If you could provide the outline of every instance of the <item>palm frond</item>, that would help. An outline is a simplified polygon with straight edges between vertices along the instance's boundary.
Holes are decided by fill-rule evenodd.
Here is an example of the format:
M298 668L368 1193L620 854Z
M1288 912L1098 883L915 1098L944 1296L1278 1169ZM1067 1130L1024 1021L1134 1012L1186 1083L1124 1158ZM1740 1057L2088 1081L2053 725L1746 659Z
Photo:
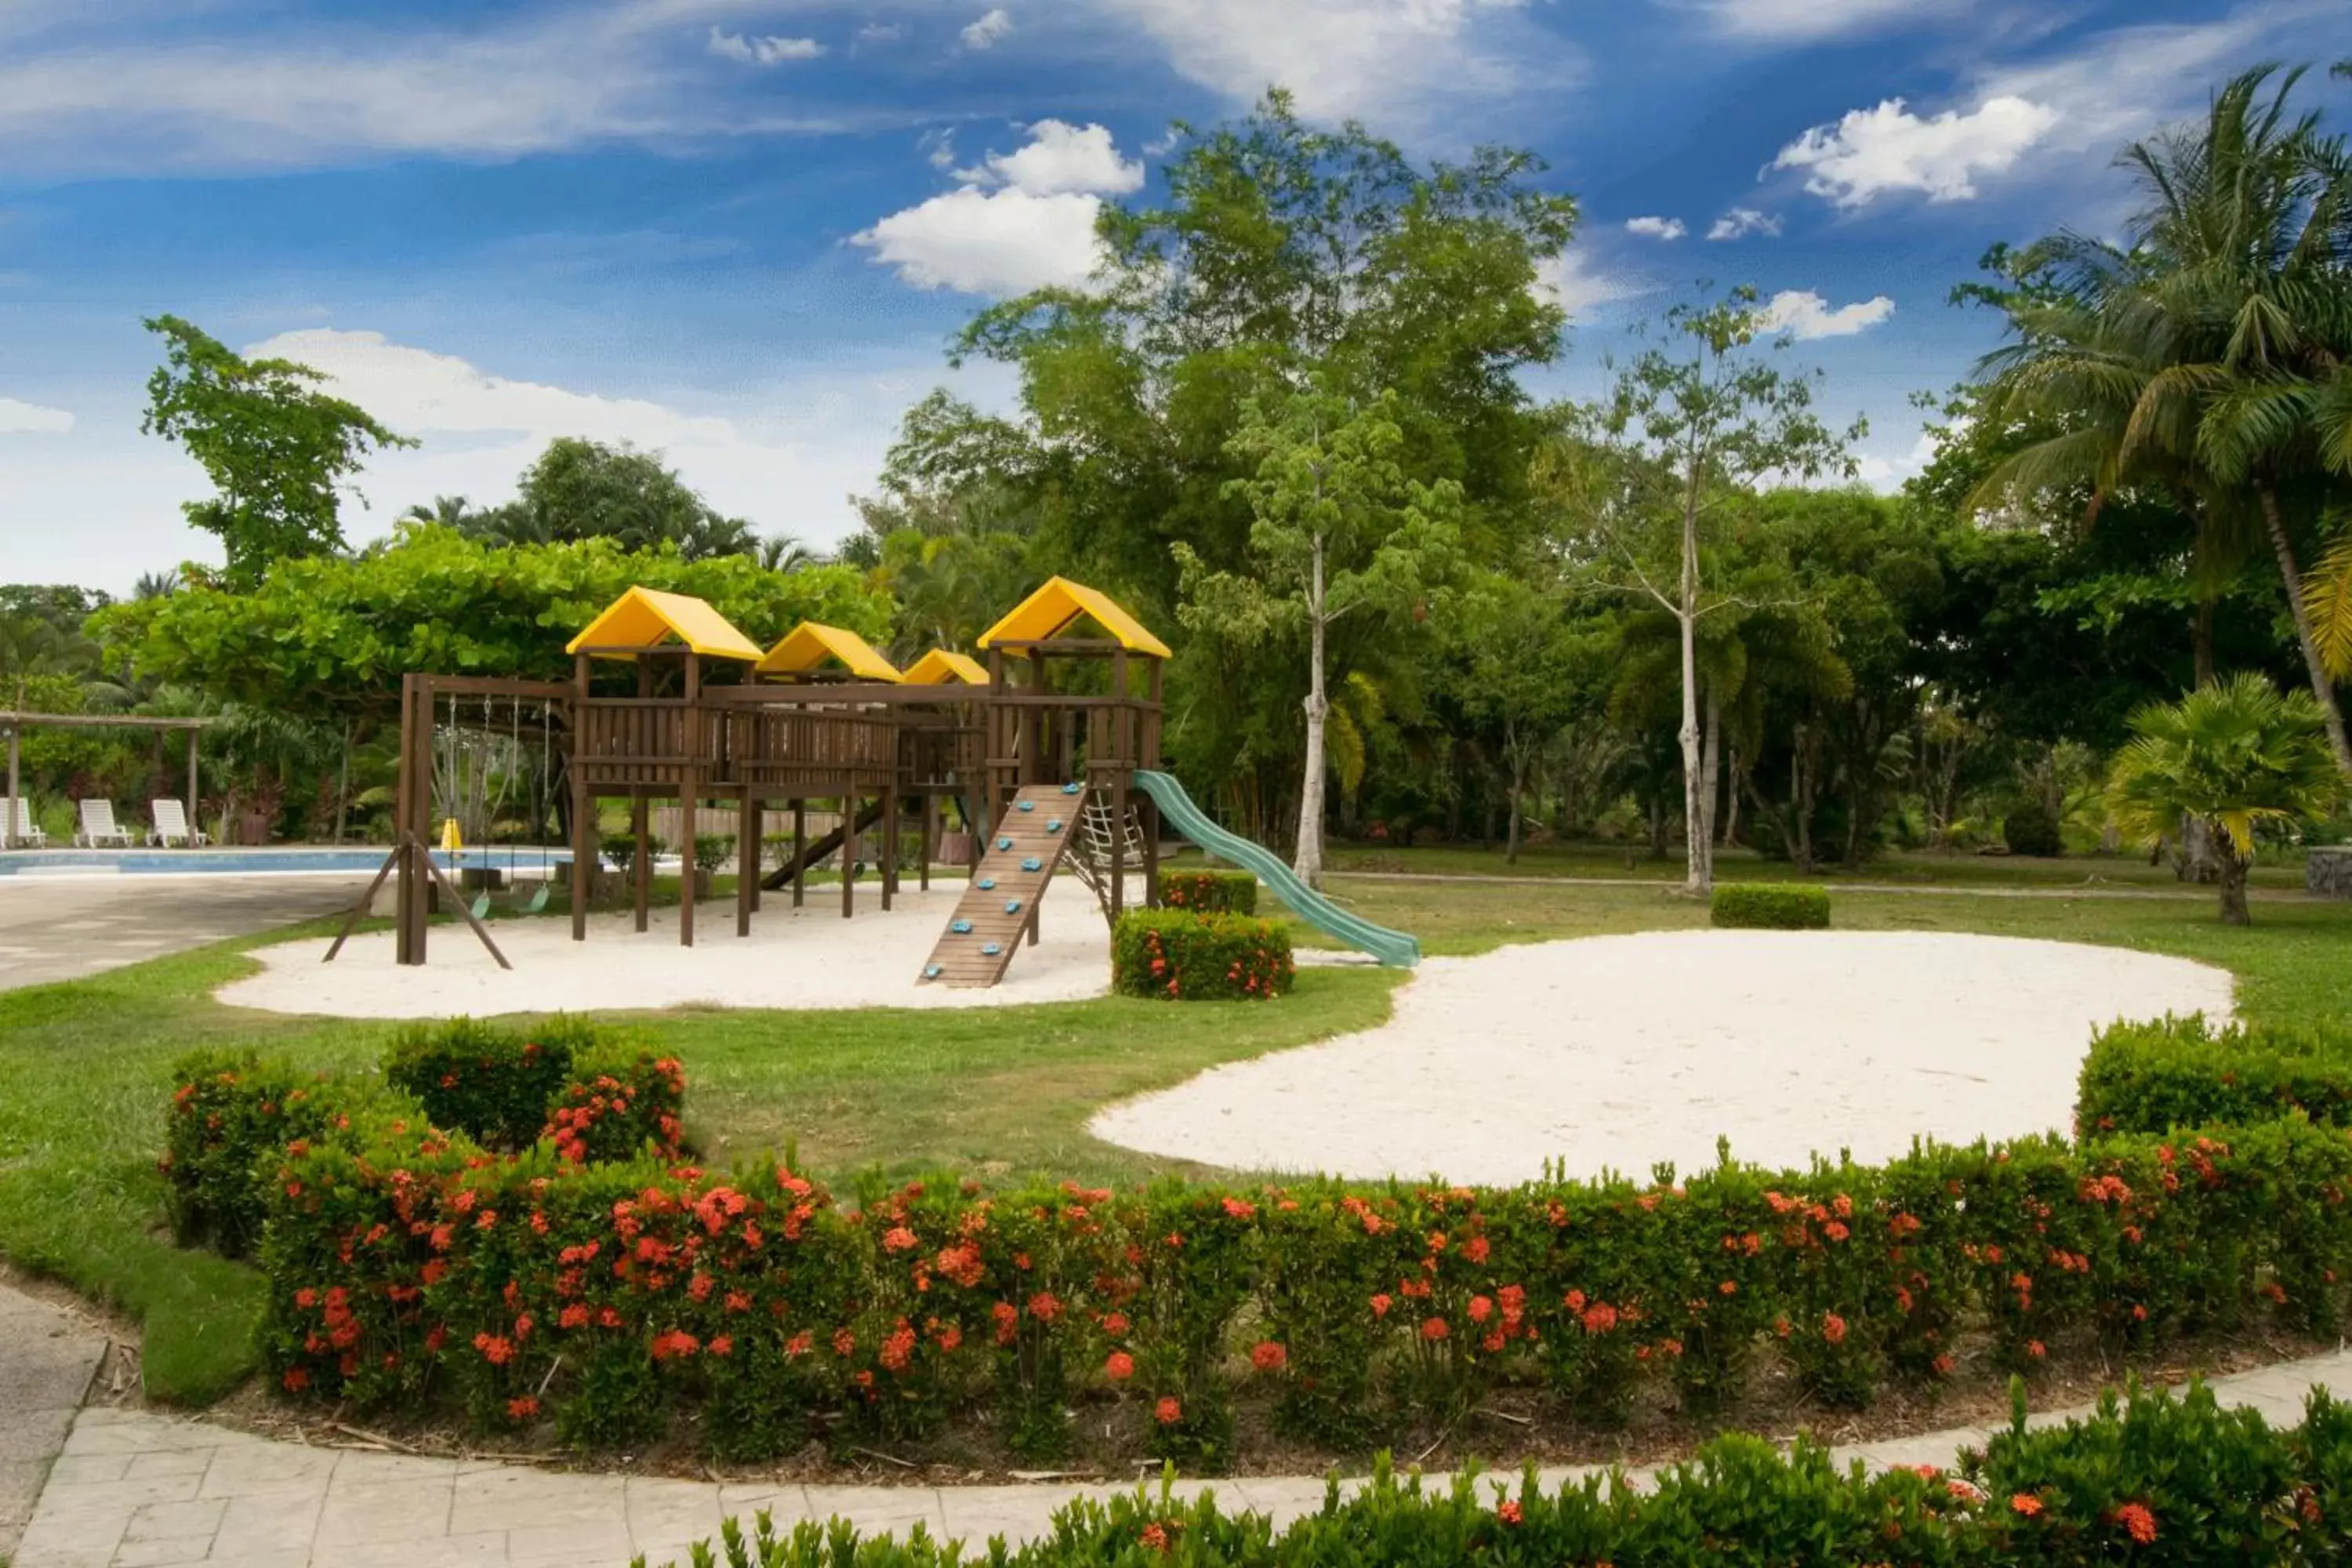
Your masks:
M2330 545L2306 576L2301 588L2315 647L2327 673L2337 681L2352 680L2352 531L2347 531Z

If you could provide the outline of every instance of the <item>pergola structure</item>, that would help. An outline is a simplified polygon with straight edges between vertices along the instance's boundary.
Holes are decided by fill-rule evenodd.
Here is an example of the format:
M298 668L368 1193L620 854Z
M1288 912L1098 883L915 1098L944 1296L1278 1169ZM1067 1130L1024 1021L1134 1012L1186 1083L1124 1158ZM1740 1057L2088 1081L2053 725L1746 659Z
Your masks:
M21 731L30 727L131 728L161 731L184 731L187 732L184 804L192 836L198 820L199 731L216 721L208 718L82 714L66 715L0 710L0 727L6 734L6 793L0 816L0 848L14 847L19 816Z

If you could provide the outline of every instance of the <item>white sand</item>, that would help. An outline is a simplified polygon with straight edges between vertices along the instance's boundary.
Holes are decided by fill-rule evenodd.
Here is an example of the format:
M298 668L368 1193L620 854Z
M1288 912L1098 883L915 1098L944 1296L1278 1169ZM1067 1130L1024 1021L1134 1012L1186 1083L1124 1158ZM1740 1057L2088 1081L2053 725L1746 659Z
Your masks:
M307 940L257 950L263 973L222 987L216 996L227 1005L286 1013L383 1018L705 1006L750 1008L968 1007L1068 1001L1103 995L1108 989L1108 936L1098 908L1084 887L1058 880L1046 895L1038 945L1017 953L1002 985L960 991L916 983L963 889L959 879L921 894L908 885L884 914L877 887L860 886L855 918L840 918L838 887L811 889L806 907L795 913L786 894L767 894L748 938L736 937L732 901L698 904L694 948L678 946L677 910L655 910L647 933L636 934L627 914L595 917L583 942L572 943L566 918L494 921L488 928L515 968L503 973L463 924L434 926L424 967L397 966L390 931L353 937L332 964L321 964L328 940Z
M1096 1136L1133 1149L1234 1168L1508 1184L1541 1175L1548 1158L1585 1177L1610 1169L1644 1179L1664 1160L1687 1173L1714 1165L1718 1134L1739 1159L1771 1166L1803 1166L1813 1152L1874 1163L1906 1152L1916 1133L1957 1142L2068 1128L2078 1068L2094 1027L2116 1018L2231 1010L2231 976L2215 967L2111 948L1961 934L1695 931L1602 937L1509 948L1475 959L1431 959L1399 994L1392 1020L1369 1032L1213 1069L1175 1089L1106 1110L1090 1123Z

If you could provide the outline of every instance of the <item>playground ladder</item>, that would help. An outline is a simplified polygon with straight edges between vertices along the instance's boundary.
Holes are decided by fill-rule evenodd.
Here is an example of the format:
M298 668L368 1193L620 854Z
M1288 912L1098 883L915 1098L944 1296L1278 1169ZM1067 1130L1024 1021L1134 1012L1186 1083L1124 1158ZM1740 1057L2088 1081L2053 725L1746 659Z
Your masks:
M1046 889L1082 820L1083 785L1034 784L1023 787L992 832L968 889L918 980L955 988L988 987L999 984L1034 921Z

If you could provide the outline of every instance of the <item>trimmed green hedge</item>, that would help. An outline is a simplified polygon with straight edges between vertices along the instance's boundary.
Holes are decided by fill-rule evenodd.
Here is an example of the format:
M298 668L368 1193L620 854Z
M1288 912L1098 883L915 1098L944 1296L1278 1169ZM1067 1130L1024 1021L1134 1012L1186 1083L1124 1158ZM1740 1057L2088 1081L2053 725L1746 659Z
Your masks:
M1287 931L1272 921L1234 914L1199 913L1176 908L1133 910L1122 916L1112 935L1113 989L1122 994L1180 1000L1269 999L1289 991L1297 971Z
M1253 873L1213 870L1162 870L1160 876L1160 900L1166 907L1201 913L1234 913L1252 916L1256 912L1259 883Z
M1829 928L1831 909L1827 889L1807 885L1727 883L1714 888L1710 906L1711 923L1717 928L1738 929L1817 930Z
M2255 1027L2235 1024L2216 1030L2200 1014L2186 1017L2112 1025L2095 1036L2078 1079L2077 1117L2083 1131L2153 1132L2266 1120L2300 1111L2317 1123L2352 1127L2352 1032L2339 1027Z
M593 1029L580 1020L558 1018L522 1033L462 1017L437 1024L407 1027L394 1039L383 1062L386 1080L415 1098L435 1125L459 1131L490 1147L511 1150L534 1142L547 1123L550 1105L571 1076L575 1050L593 1041Z
M1617 1568L2080 1568L2119 1563L2309 1568L2345 1562L2352 1534L2352 1408L2315 1391L2300 1426L2273 1430L2252 1410L2222 1411L2209 1390L2193 1386L2183 1398L2134 1390L2126 1404L2108 1396L2090 1419L2028 1430L2021 1415L1958 1468L1839 1467L1818 1441L1801 1436L1787 1453L1754 1436L1721 1435L1643 1488L1595 1475L1546 1493L1534 1474L1401 1479L1384 1458L1367 1486L1344 1497L1335 1479L1321 1508L1277 1529L1263 1515L1218 1506L1213 1496L1180 1503L1166 1485L1071 1502L1046 1538L1006 1551L920 1534L864 1536L844 1521L777 1525L763 1510L748 1531L734 1519L703 1561L740 1568L943 1568L963 1562L1000 1568L1129 1568L1166 1560L1203 1568L1352 1568L1367 1564L1613 1565Z
M2002 821L2003 840L2011 854L2032 858L2059 858L2064 853L2061 822L2044 807L2036 803L2028 803L2012 809Z

